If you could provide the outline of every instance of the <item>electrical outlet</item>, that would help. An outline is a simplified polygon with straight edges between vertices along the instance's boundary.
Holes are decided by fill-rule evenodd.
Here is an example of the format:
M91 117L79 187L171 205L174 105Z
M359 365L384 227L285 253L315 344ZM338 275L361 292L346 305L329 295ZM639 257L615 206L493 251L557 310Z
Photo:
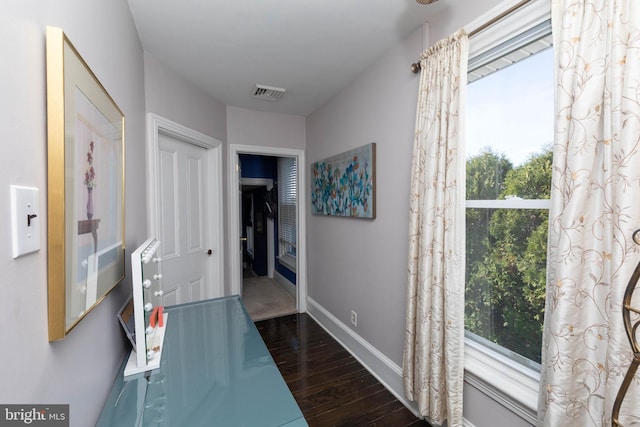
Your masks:
M355 327L357 327L357 314L356 312L352 310L351 313L351 324Z

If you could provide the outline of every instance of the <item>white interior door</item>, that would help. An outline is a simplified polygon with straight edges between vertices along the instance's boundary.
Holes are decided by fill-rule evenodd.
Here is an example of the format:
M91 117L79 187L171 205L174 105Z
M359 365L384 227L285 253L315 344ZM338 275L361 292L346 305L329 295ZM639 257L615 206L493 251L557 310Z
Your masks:
M159 223L159 234L162 275L161 286L163 294L161 304L172 305L196 301L207 298L209 282L207 260L212 254L208 239L209 234L207 176L207 149L161 133L158 137L158 151L159 203L160 208Z

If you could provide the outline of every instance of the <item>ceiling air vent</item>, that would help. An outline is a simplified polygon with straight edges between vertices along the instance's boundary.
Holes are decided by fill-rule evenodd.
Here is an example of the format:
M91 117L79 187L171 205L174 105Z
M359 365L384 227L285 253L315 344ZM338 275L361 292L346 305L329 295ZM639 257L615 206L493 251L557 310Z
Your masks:
M252 93L252 98L270 101L275 101L279 100L286 91L286 89L282 88L268 86L264 85L256 84L256 86Z

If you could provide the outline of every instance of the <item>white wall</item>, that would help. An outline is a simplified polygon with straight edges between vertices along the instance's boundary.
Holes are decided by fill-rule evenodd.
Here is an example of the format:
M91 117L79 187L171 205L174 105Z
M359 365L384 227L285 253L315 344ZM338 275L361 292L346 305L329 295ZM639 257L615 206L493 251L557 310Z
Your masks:
M380 378L397 391L398 397L403 397L399 371L401 367L405 324L407 273L407 244L410 170L419 77L409 71L410 64L416 61L424 47L422 30L418 29L381 58L331 101L307 117L307 171L313 162L371 142L377 142L376 193L377 218L372 221L311 215L307 205L308 271L308 294L312 301L310 311L340 338L365 362L370 361ZM498 4L499 0L479 0L474 2L454 1L431 21L429 39L433 43L466 25ZM478 427L501 425L527 425L523 421L474 388L465 384L465 418ZM354 329L349 322L351 309L358 313L358 326ZM371 357L364 352L374 353Z
M409 65L416 60L422 48L422 31L417 30L392 50L334 99L307 118L307 171L311 163L347 150L373 142L377 143L376 182L376 202L377 218L373 220L312 216L308 205L308 258L309 296L343 322L350 325L350 313L352 309L358 313L357 333L394 362L401 365L407 276L406 272L409 193L409 176L419 78L410 72Z
M234 107L227 107L227 140L229 144L263 146L296 149L304 149L306 144L305 125L305 118L302 116L264 112Z
M131 285L128 277L61 342L48 343L47 326L46 174L47 170L45 40L45 25L61 27L126 116L126 246L129 251L144 240L146 227L146 208L137 200L144 200L144 169L137 166L144 165L144 93L142 49L125 0L95 1L77 0L55 1L31 1L5 2L0 18L0 50L3 56L0 72L0 135L0 219L0 290L0 341L4 344L0 356L0 403L70 404L71 426L87 426L95 423L125 352L123 336L114 316L129 293ZM11 256L9 218L9 184L34 186L40 189L40 212L37 220L42 221L40 251L14 260Z
M145 85L146 111L153 113L223 142L227 139L226 122L226 106L212 98L149 54L145 52L144 56L145 72Z

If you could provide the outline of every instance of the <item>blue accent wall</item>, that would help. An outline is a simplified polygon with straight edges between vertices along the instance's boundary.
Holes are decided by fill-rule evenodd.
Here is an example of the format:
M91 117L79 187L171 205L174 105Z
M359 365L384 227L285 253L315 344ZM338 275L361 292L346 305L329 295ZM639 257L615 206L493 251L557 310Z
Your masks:
M277 158L275 157L247 154L240 154L239 157L241 168L241 178L267 178L277 180Z
M297 284L296 279L296 273L291 270L284 265L280 263L277 257L279 256L279 244L277 236L278 236L278 223L277 219L274 223L274 230L276 238L274 239L275 253L276 258L275 261L275 270L283 276L293 284L295 285Z
M292 284L296 285L297 284L296 279L296 273L295 273L283 265L276 259L275 266L276 271L289 280ZM276 243L276 254L278 249L278 245Z

